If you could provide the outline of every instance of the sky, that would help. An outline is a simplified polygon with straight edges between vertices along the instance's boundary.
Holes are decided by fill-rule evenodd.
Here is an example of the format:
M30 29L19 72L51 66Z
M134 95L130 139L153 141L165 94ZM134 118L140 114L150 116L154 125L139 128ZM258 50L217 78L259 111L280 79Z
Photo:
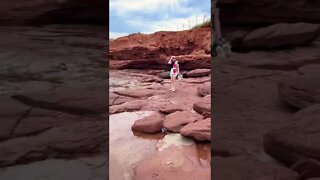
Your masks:
M190 22L190 27L200 23L205 19L210 19L211 4L211 0L110 0L109 22L110 21L109 38L114 38L140 32L147 34L159 31L173 31L189 29L189 20Z

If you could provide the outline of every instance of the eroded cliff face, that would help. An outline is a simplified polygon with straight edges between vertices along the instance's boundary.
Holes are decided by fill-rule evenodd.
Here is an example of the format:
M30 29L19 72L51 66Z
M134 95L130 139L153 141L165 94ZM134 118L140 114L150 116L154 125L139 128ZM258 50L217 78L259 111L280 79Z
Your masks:
M1 3L0 12L1 13L0 20L0 26L23 25L42 25L55 23L58 24L62 23L65 24L107 24L107 1L95 0L33 0L27 1L18 0L14 1L6 1Z
M153 65L160 66L166 63L168 56L175 55L180 57L180 59L187 59L195 63L200 63L202 59L206 59L208 68L210 67L211 39L211 27L203 27L201 28L176 32L166 32L162 31L151 34L134 34L116 39L110 42L109 56L110 64L110 68L117 68L121 67L130 68L148 68L146 67L155 68L157 67L150 67ZM143 67L137 67L136 63L146 65Z

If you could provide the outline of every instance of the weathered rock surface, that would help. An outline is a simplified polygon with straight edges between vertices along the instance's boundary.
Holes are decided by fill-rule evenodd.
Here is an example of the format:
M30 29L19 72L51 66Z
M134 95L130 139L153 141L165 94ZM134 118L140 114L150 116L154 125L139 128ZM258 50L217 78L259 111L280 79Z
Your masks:
M160 132L163 124L163 118L161 114L157 113L156 113L154 114L153 114L144 118L137 120L136 120L132 126L132 130L137 132L148 133L155 133Z
M118 105L122 104L129 101L133 100L135 99L130 97L118 95L112 92L109 92L109 106Z
M318 72L320 68L320 64L310 64L303 66L299 68L298 68L297 72L298 70L298 73L303 74L314 74Z
M114 93L119 95L124 96L135 98L140 98L152 96L154 93L155 92L151 90L141 89L127 89L129 90L118 91L114 91Z
M167 104L163 106L158 110L161 112L166 114L170 114L175 112L177 111L181 111L185 110L180 106L182 105L174 104Z
M135 101L131 101L118 105L116 105L109 107L109 113L112 114L124 112L128 112L137 111L141 109L142 107L146 105L146 102L145 102L138 100L133 100Z
M211 69L197 69L190 71L185 75L188 77L200 77L209 75L211 73Z
M190 123L191 123L204 119L199 114L193 113L189 111L178 111L176 112L175 112L166 116L164 122L164 127L168 130L174 132L179 132L182 127Z
M92 180L105 179L108 175L108 162L107 164L108 159L107 157L99 156L89 158L81 158L69 160L59 159L50 159L31 163L27 164L8 167L0 172L0 179L8 179L22 180L23 178L34 179L34 180L39 179L49 179L47 178L53 179L66 180L75 178L78 180ZM57 170L53 172L52 169ZM35 168L37 170L35 173Z
M21 119L12 133L13 136L21 136L34 135L55 127L58 127L75 123L93 120L87 117L73 115L64 113L57 111L52 111L34 108L24 117L22 118Z
M108 135L105 131L108 127L106 112L108 108L106 101L107 94L106 83L107 75L105 66L106 44L104 27L85 25L53 25L33 27L29 26L7 26L20 24L20 20L18 16L22 17L21 22L25 22L24 18L33 20L35 14L41 14L41 19L46 20L46 15L42 16L42 11L51 11L46 1L10 2L24 6L13 11L3 2L0 11L8 15L0 17L0 35L1 39L0 46L1 67L0 72L1 79L0 96L1 105L0 160L0 179L64 179L58 171L54 176L51 172L41 170L56 168L50 163L35 162L47 159L59 158L61 163L59 167L67 169L67 167L71 168L66 159L76 159L97 156L106 152L108 148L107 141ZM68 1L61 1L50 5L55 13L72 12L72 9L59 11L60 5ZM92 178L106 179L107 174L98 174L97 169L92 169ZM90 5L79 2L73 2L74 6L89 8L95 5L95 1ZM39 171L37 178L30 170L42 165L47 166ZM82 16L84 10L73 15L64 15L65 22L70 22L71 16ZM10 13L3 12L3 8L9 8ZM82 23L75 19L74 23ZM27 164L24 166L17 166L20 164ZM38 25L43 23L34 22ZM19 19L15 21L10 18Z
M206 83L203 85L201 85L197 87L198 93L199 95L203 97L211 94L211 83Z
M181 127L180 134L182 135L200 141L211 141L211 118L206 118L208 119L203 120L188 124L182 128Z
M0 143L0 165L1 167L23 162L28 162L45 159L49 157L59 157L61 158L66 156L70 157L74 157L82 155L87 155L96 153L104 151L107 147L107 131L105 130L107 127L107 121L92 121L90 122L84 122L76 123L64 126L51 129L40 134L35 137L22 137L9 140Z
M0 140L6 139L11 137L16 128L17 124L19 124L19 121L25 116L26 116L31 109L31 107L25 105L9 97L1 97L0 99L1 103L0 120L1 125L0 128Z
M110 59L109 61L109 65L110 69L152 69L159 70L168 69L167 73L169 73L170 67L168 67L168 61L169 57L160 57L158 58L137 59L131 60L114 60ZM207 69L211 68L211 61L212 59L210 55L201 55L203 54L196 55L192 54L189 54L185 55L181 55L177 56L179 63L181 71L186 70L192 70L201 68L205 68ZM163 74L162 77L167 77L167 75Z
M318 72L313 72L315 73L310 73L303 75L295 75L291 77L283 79L283 80L278 83L278 88L281 99L285 102L297 108L301 109L305 108L309 106L320 102L320 84L318 83L320 79L320 73Z
M158 32L148 35L139 33L123 37L118 38L114 40L110 41L110 47L109 54L110 60L124 60L147 59L152 59L159 58L164 55L167 56L175 54L183 55L195 53L202 50L209 51L206 53L210 54L210 46L211 38L210 27L203 27L203 28L178 32Z
M312 159L306 159L297 162L291 166L291 170L292 169L299 173L301 179L306 179L313 178L320 179L315 177L320 177L320 161L319 161Z
M212 160L213 166L212 168L216 170L212 174L212 179L222 179L235 180L241 179L254 180L261 179L284 180L298 180L299 178L298 174L292 170L283 166L265 163L258 161L258 160L248 156L240 156L236 157L230 157L226 158L220 157L216 157Z
M290 47L309 44L317 38L320 29L320 25L316 24L298 23L290 24L284 23L276 24L266 27L254 30L246 35L242 41L242 45L247 49L266 49L286 47ZM287 41L288 38L291 41Z
M31 106L40 107L46 109L52 110L56 110L69 113L78 115L85 114L104 114L106 110L107 105L105 99L101 99L100 94L105 94L105 88L96 88L92 90L85 88L80 87L76 92L74 89L76 87L67 86L63 86L63 87L53 90L49 92L44 92L39 90L38 91L27 91L13 96L13 98ZM82 90L79 89L82 88Z
M207 117L211 117L211 95L208 95L204 97L198 102L193 105L193 109L200 114Z
M317 104L309 106L308 107L301 110L295 113L293 117L293 120L299 121L300 120L304 120L302 119L306 118L310 119L313 118L317 119L320 114L320 103L318 104Z
M280 160L291 164L298 161L306 159L320 159L320 143L319 139L320 131L320 123L316 117L312 114L307 114L302 118L287 124L282 127L273 130L265 134L263 142L265 151L272 156Z
M227 64L231 64L256 68L262 69L279 70L295 70L303 66L310 64L315 64L319 63L319 58L320 53L317 46L312 47L297 47L293 49L287 49L286 52L280 50L268 51L252 51L248 53L244 54L237 53L233 53L233 56L230 57Z
M181 180L183 179L188 180L201 179L205 180L207 179L211 179L211 174L210 163L199 160L199 157L195 157L196 152L196 148L177 148L171 147L155 154L152 158L148 158L138 163L135 168L134 177L141 180L159 179L174 180Z

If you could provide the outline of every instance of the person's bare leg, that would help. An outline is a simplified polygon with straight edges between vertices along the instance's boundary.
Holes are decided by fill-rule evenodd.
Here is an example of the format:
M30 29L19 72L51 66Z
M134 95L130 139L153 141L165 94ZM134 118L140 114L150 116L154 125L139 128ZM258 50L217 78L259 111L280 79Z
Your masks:
M168 89L172 91L173 89L173 76L170 76L171 80L171 87L172 88Z
M175 88L176 84L176 77L173 77L173 90L171 91L175 91L175 90L176 86Z

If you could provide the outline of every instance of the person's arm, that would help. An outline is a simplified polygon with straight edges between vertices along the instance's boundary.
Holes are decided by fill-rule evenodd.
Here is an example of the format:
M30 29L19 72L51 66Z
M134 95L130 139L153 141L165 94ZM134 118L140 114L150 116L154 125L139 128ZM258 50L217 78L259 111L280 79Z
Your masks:
M172 62L172 58L175 56L171 56L168 63L169 64L173 63Z

